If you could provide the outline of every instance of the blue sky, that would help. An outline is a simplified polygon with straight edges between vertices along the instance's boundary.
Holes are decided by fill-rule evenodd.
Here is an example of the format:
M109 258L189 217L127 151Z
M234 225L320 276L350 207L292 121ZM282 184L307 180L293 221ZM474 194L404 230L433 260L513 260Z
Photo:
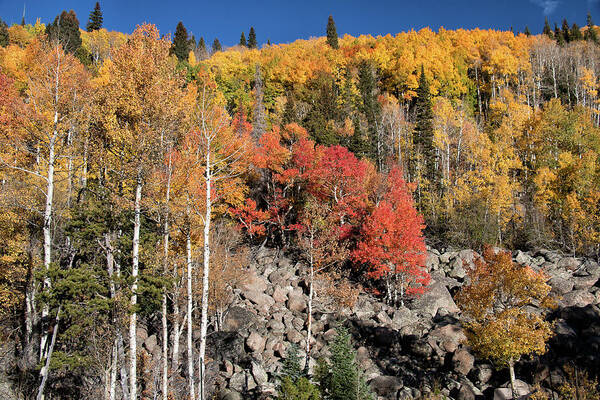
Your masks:
M551 22L561 22L565 16L570 23L585 24L586 14L590 10L596 23L600 25L600 0L376 0L306 0L300 1L278 0L169 0L105 0L100 2L104 15L104 25L107 29L131 32L138 23L149 22L156 24L162 33L174 32L177 22L181 20L196 37L204 36L206 42L210 45L216 36L224 46L236 44L243 30L247 34L250 26L254 26L259 43L265 43L269 39L274 43L290 42L298 38L307 38L324 35L328 14L333 15L340 35L347 33L354 35L364 34L385 35L428 26L435 30L442 26L448 29L481 27L506 30L512 26L515 31L522 31L527 24L533 33L540 33L546 14ZM29 24L39 17L44 22L49 22L62 10L74 9L78 16L81 26L85 27L90 12L96 2L92 0L0 0L0 17L9 23L20 22L24 3L26 4L26 19Z

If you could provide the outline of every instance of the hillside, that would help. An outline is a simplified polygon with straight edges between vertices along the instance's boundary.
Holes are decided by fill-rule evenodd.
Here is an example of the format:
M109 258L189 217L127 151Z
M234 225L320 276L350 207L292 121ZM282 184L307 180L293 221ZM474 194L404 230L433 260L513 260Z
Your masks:
M419 30L384 36L338 37L332 16L325 37L257 47L254 31L237 46L223 50L217 40L212 49L189 35L181 22L171 40L151 24L139 25L131 35L104 30L98 4L84 33L73 11L61 13L51 24L0 26L0 328L3 354L0 395L20 399L277 399L281 400L478 399L598 397L598 320L600 313L600 80L600 44L590 15L587 30L565 25L540 35L489 30Z

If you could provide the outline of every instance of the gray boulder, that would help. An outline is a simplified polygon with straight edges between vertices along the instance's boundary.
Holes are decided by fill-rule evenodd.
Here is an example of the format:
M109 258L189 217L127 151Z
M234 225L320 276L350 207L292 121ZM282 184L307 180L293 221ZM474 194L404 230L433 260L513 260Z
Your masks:
M446 286L438 282L435 282L427 288L427 291L413 302L411 308L423 314L433 317L437 314L438 309L443 307L450 312L457 313L461 310L456 305Z
M395 399L398 391L404 387L403 382L401 378L394 376L379 376L369 381L369 384L374 391L377 395L385 397L387 399Z

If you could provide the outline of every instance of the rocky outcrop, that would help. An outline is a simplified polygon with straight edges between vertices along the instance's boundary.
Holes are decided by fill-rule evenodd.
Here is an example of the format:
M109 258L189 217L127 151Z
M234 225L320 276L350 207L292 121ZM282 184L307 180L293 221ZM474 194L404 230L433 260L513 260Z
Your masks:
M433 280L425 295L406 303L406 307L392 307L367 294L360 294L354 309L336 310L316 299L313 312L313 340L309 368L313 367L319 358L329 356L327 344L335 337L337 327L344 323L352 334L357 350L357 358L367 380L379 399L408 399L438 393L450 399L510 399L506 371L494 369L487 361L476 357L466 343L466 336L460 321L460 311L453 299L478 255L470 250L440 252L432 249L428 251L427 264ZM303 267L275 250L261 249L248 271L248 279L235 290L235 301L223 315L222 331L209 334L207 377L210 392L218 393L220 399L267 399L276 396L277 377L288 348L293 343L304 349L306 329L307 289L302 275ZM599 286L600 266L595 261L563 256L556 252L541 250L536 252L515 252L514 261L546 272L554 294L560 297L559 308L551 315L555 323L556 336L552 340L542 368L534 361L524 361L517 365L517 375L525 381L518 385L519 395L526 395L534 382L548 388L556 388L564 377L559 367L572 360L584 366L598 368L598 360L595 356L600 350L600 290ZM158 351L157 336L141 330L138 338L144 350L151 354ZM304 361L303 349L299 354Z

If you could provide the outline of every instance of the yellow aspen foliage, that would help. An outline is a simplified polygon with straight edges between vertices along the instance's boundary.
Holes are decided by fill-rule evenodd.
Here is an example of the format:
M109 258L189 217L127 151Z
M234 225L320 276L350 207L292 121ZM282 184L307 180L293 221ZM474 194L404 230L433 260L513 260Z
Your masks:
M548 278L543 272L536 272L531 267L518 265L513 262L510 253L486 247L482 258L477 259L473 268L468 271L468 284L462 287L457 297L458 304L463 313L469 345L484 358L492 360L500 366L509 367L511 371L511 382L514 382L514 365L523 355L536 354L540 355L546 353L546 343L553 335L552 324L544 319L546 311L556 304L550 296L551 287L546 283ZM539 307L540 312L532 311L531 306Z

